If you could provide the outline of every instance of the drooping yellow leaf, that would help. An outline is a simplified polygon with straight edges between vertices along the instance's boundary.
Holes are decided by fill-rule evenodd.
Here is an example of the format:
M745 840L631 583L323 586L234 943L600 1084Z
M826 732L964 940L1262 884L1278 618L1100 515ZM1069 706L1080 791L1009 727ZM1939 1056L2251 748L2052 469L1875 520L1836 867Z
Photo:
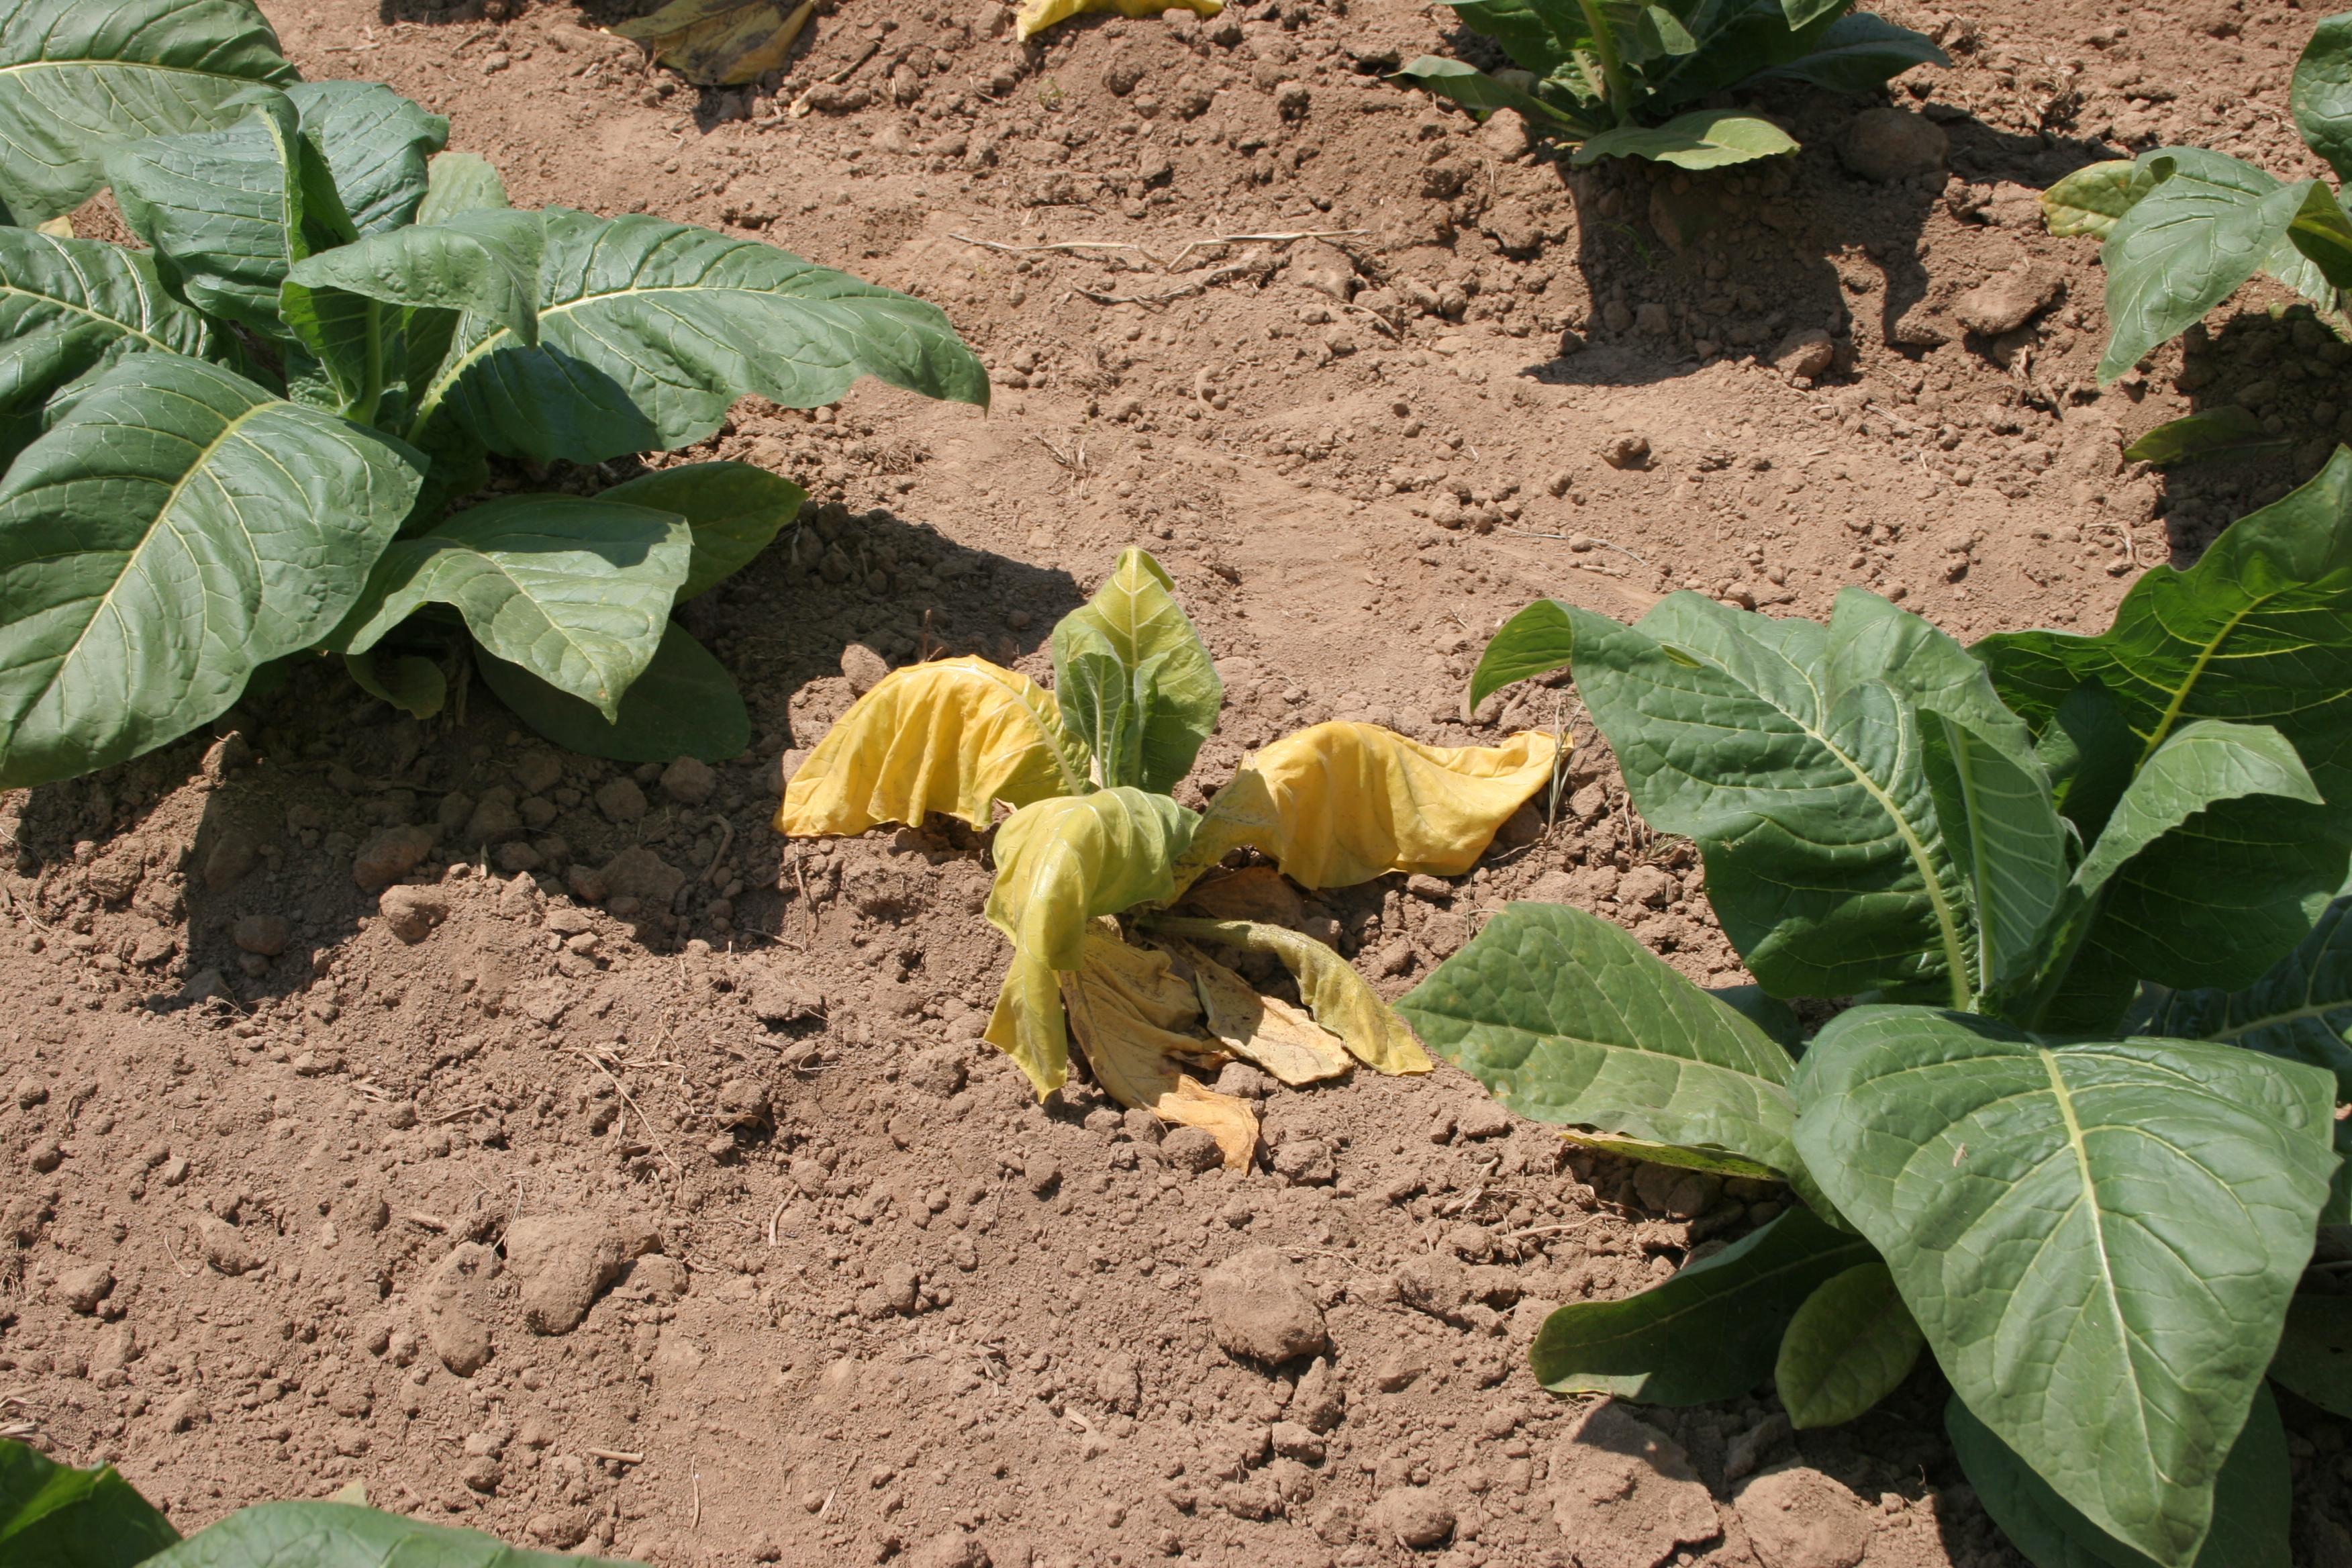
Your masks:
M1457 876L1473 867L1504 821L1549 782L1559 749L1550 735L1524 731L1498 747L1432 748L1371 724L1337 721L1298 731L1255 752L1211 804L1182 868L1194 876L1234 847L1250 845L1276 860L1285 875L1307 889L1348 886L1391 871Z
M620 24L611 31L650 47L657 63L679 71L689 81L701 86L742 86L783 65L793 46L813 13L814 0L675 0L650 15Z
M1209 1031L1233 1052L1292 1087L1344 1076L1352 1067L1344 1043L1301 1010L1279 998L1261 995L1244 978L1189 943L1164 938L1178 970L1188 971Z
M1085 748L1063 728L1055 698L1024 676L972 656L906 667L883 678L835 723L791 780L774 825L793 837L860 833L884 821L918 826L930 811L955 815L978 829L989 826L996 800L1016 808L1047 798L1084 793L1090 787Z
M1084 937L1082 967L1059 977L1072 1027L1099 1084L1119 1103L1149 1110L1163 1121L1203 1128L1215 1136L1227 1168L1245 1169L1254 1155L1258 1130L1255 1113L1245 1100L1212 1091L1181 1071L1181 1060L1213 1050L1210 1042L1181 1030L1202 1016L1192 988L1172 972L1167 954L1134 948L1097 923Z
M1385 1075L1418 1074L1431 1071L1432 1060L1407 1024L1337 952L1310 937L1284 928L1240 921L1219 921L1154 915L1144 921L1144 929L1152 935L1213 942L1276 956L1292 974L1316 1022L1338 1035L1353 1056Z
M1041 1098L1066 1079L1066 1039L1053 974L1079 969L1088 921L1146 902L1164 901L1172 895L1172 865L1191 837L1195 815L1165 795L1124 788L1034 802L1015 812L999 829L992 848L998 868L986 910L988 920L1013 942L1014 955L985 1037L1022 1065Z
M1223 8L1223 0L1026 0L1017 17L1017 37L1023 40L1071 17L1087 13L1111 13L1135 18L1155 16L1170 9L1183 8L1208 18L1217 16Z
M62 215L42 222L37 226L37 232L52 237L71 239L76 237L70 215Z

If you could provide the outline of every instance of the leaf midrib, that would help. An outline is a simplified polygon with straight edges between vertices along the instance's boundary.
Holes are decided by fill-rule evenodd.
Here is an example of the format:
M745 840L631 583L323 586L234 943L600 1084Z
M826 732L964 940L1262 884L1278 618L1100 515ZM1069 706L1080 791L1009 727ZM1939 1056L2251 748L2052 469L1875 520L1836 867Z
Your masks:
M1039 735L1062 781L1066 796L1086 794L1092 779L1073 771L1062 740L1046 723L1044 716L1021 689L1000 679L988 671L950 666L950 672L958 678L976 679L1002 693Z
M2223 645L2244 620L2277 595L2267 593L2252 600L2230 616L2219 631L2200 647L2185 678L2176 687L2165 710L2149 736L2133 772L2137 774L2179 723L2189 696Z
M510 597L528 604L544 626L553 631L566 647L599 673L599 697L610 696L611 672L608 659L593 651L590 642L574 634L571 627L548 611L541 597L522 582L516 573L497 556L471 542L451 542L443 548L469 557L478 569L488 571L508 587ZM412 589L413 609L440 597ZM452 597L440 598L464 614L464 606Z
M176 353L182 352L147 331L86 306L9 283L0 282L0 295L35 300L82 316L93 321L120 329L123 335L139 339L158 352Z

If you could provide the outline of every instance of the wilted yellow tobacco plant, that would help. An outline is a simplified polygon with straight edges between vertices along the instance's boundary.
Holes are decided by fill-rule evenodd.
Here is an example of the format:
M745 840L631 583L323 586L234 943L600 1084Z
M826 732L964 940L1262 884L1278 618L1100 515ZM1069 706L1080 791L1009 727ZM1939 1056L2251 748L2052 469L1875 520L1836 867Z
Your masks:
M1408 1026L1335 950L1278 923L1169 913L1202 875L1237 849L1256 849L1305 889L1348 886L1393 871L1458 875L1475 864L1502 823L1550 780L1559 748L1549 734L1522 731L1496 748L1432 748L1370 723L1312 725L1255 752L1199 814L1171 797L1217 722L1223 687L1165 571L1143 550L1128 549L1099 592L1054 630L1055 691L976 657L922 663L889 673L835 724L790 782L775 826L792 837L858 833L887 821L917 826L936 811L985 830L1006 806L992 848L997 870L985 914L1014 948L985 1037L1020 1063L1041 1098L1067 1080L1068 1037L1074 1032L1097 1082L1121 1103L1213 1132L1231 1167L1250 1160L1258 1131L1249 1102L1208 1089L1195 1076L1237 1057L1293 1085L1338 1077L1359 1060L1386 1074L1425 1073L1431 1061ZM1207 948L1271 954L1294 975L1305 1009L1258 993Z

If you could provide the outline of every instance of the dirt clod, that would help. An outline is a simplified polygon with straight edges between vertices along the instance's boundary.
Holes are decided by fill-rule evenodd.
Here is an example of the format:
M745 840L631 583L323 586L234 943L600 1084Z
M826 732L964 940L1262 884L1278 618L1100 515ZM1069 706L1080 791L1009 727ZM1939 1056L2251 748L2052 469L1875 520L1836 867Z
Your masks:
M2056 302L2064 290L2063 277L2055 270L2026 263L2002 270L1957 298L1953 314L1969 331L1990 337L2015 331L2038 313Z
M862 696L880 682L889 672L889 664L877 651L861 643L852 643L844 648L840 659L841 671L855 694Z
M1719 1533L1721 1527L1712 1497L1693 1468L1686 1451L1665 1434L1611 1401L1594 1408L1552 1447L1550 1465L1554 1517L1583 1568L1656 1568L1683 1546L1698 1544Z
M86 1316L94 1314L114 1288L115 1279L110 1267L100 1261L69 1270L58 1278L57 1288L59 1298L72 1311Z
M199 1222L199 1250L205 1264L220 1274L230 1276L244 1275L257 1267L260 1260L244 1234L238 1227L217 1216L206 1215Z
M433 829L420 826L409 825L389 827L371 837L358 851L352 862L352 879L364 892L378 893L408 874L431 853L436 837Z
M1949 151L1949 139L1943 129L1916 111L1880 106L1861 111L1840 131L1833 144L1840 161L1849 170L1876 183L1889 183L1941 171Z
M1219 1345L1232 1354L1272 1365L1328 1351L1330 1342L1321 1307L1307 1282L1281 1251L1269 1247L1252 1247L1224 1261L1203 1277L1202 1292L1211 1315L1212 1331Z
M617 1279L629 1262L649 1251L656 1240L650 1226L640 1224L619 1226L594 1216L562 1215L533 1216L512 1222L504 1237L508 1268L518 1278L524 1325L532 1332L544 1335L569 1333L585 1319L597 1296Z
M452 1248L427 1272L417 1289L415 1309L430 1347L446 1369L460 1377L470 1377L489 1361L492 1352L491 1323L492 1310L491 1280L499 1267L496 1252L480 1242L464 1242Z
M449 916L451 904L447 894L439 888L400 886L386 889L379 900L379 910L387 927L402 942L413 944L422 942Z
M1442 1545L1453 1536L1458 1520L1454 1507L1432 1487L1401 1486L1383 1493L1374 1505L1374 1516L1384 1531L1410 1550L1431 1550Z
M1809 1467L1790 1465L1771 1468L1749 1479L1733 1499L1757 1554L1767 1568L1855 1568L1868 1550L1871 1535L1865 1505L1851 1489L1834 1479Z

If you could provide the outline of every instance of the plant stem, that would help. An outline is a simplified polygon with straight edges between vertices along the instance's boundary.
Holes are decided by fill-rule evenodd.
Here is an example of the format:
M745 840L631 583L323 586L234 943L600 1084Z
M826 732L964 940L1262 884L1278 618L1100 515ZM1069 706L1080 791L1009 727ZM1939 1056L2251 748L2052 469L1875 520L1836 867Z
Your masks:
M351 412L350 417L363 425L373 425L381 404L383 388L383 348L381 302L371 299L365 303L365 379L360 396Z
M1593 37L1595 53L1600 57L1606 91L1607 104L1615 125L1622 127L1631 123L1633 104L1630 89L1614 37L1602 8L1601 0L1578 0Z

